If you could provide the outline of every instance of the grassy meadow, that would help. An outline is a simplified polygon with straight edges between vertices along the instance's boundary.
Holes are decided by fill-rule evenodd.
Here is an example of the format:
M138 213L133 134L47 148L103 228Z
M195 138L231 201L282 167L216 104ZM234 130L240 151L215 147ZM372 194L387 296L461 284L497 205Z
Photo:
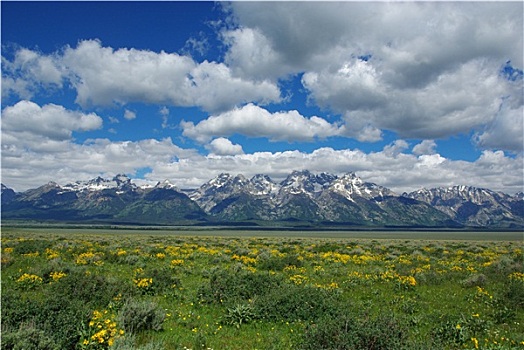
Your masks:
M2 349L134 349L143 350L166 349L504 349L524 349L524 259L521 233L387 232L335 232L132 230L56 228L3 228L1 240L1 292Z

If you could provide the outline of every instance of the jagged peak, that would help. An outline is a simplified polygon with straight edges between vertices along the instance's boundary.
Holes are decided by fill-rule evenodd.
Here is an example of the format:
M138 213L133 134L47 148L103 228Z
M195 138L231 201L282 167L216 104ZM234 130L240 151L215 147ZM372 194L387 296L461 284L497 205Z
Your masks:
M303 170L293 170L290 174L289 176L310 176L311 174L311 172L309 170L305 169Z
M210 180L205 184L202 186L213 186L220 187L222 186L228 181L232 178L232 175L228 173L222 173Z
M329 188L332 191L336 192L345 196L348 200L352 201L354 196L358 196L370 199L387 196L397 195L394 192L387 188L373 183L363 181L359 176L352 172L349 172L333 181Z
M262 181L260 180L266 181L273 182L271 178L268 175L264 174L255 174L251 179L251 181L255 182L256 181Z
M234 184L246 184L249 182L245 176L241 174L238 174L234 176L229 173L222 173L217 176L201 186L204 187L214 187L219 188L227 185Z
M160 182L160 181L154 186L155 188L172 189L177 189L177 186L172 183L167 179L163 180L165 181Z
M436 203L443 200L453 199L458 202L456 203L469 202L480 205L492 202L498 202L505 199L512 198L508 195L501 192L496 192L489 189L472 186L462 185L453 185L455 186L439 187L429 189L423 188L407 194L407 197L425 201L427 202Z
M338 178L347 181L363 183L364 181L358 176L354 172L350 172L346 173Z
M337 177L333 175L326 173L321 173L317 175L316 175L312 173L308 170L293 170L286 178L282 183L282 184L294 182L306 179L316 181L314 182L319 182L319 180L324 180L327 178Z
M81 191L96 191L100 190L118 188L116 189L130 188L135 189L137 187L126 174L118 174L110 179L104 178L100 176L94 178L86 181L77 181L73 183L70 183L62 187L62 188L66 190Z
M453 186L442 187L444 186L439 187L429 188L421 188L412 192L408 193L408 195L415 194L426 194L433 193L431 194L444 193L454 193L458 194L473 193L480 193L493 194L498 193L486 188L472 186L466 185L451 185Z
M131 180L127 175L123 174L117 174L117 175L113 177L113 181L124 183L128 183L132 181Z

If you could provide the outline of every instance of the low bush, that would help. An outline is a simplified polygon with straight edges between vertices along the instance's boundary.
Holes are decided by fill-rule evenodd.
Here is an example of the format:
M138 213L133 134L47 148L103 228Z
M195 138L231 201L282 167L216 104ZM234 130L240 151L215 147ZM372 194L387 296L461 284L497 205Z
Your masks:
M520 310L524 309L524 281L520 280L510 280L505 286L501 296L504 300L506 305L512 307L516 310Z
M463 280L461 283L462 286L467 288L468 287L473 287L477 286L481 287L485 285L487 281L487 279L486 275L482 274L474 274Z
M134 333L145 330L149 330L158 331L163 329L163 325L166 315L164 311L157 303L150 301L144 301L131 299L124 304L120 310L117 317L119 325L123 327L126 333Z
M122 283L122 281L103 275L90 273L87 269L81 268L74 268L65 277L60 279L57 283L54 283L49 286L49 297L61 300L74 299L89 305L93 309L106 307L117 295L128 296L133 294L132 283Z
M444 344L452 345L457 345L464 344L469 338L466 329L464 328L464 324L463 320L460 316L444 315L436 324L432 330L432 335L434 339Z
M166 348L164 343L160 341L155 341L144 344L139 345L135 335L131 334L121 337L115 340L110 350L165 350Z
M294 254L287 254L284 256L275 256L267 254L260 254L258 258L258 262L257 267L263 270L274 271L282 271L285 267L290 266L294 266L299 267L303 266L303 262L298 255Z
M360 317L347 313L343 313L330 317L323 317L316 322L307 326L303 335L297 345L297 349L306 350L328 349L339 350L389 350L402 349L406 348L407 343L406 336L406 330L394 317L385 315L375 318L370 318L366 316Z
M263 296L255 300L255 309L258 315L268 320L275 321L283 320L292 321L299 320L306 321L318 319L320 316L333 314L337 310L338 302L335 292L306 285L286 284L272 290Z
M9 350L62 350L60 346L56 345L52 338L43 330L36 328L34 324L30 323L22 323L18 329L14 330L2 330L2 349Z
M37 253L43 254L46 248L50 248L52 244L49 240L31 239L20 241L14 246L14 252L21 255L25 254L29 254L39 252Z
M37 338L39 342L50 339L53 346L59 349L73 349L79 340L78 327L81 322L86 322L89 314L89 309L87 305L81 301L70 298L57 298L52 295L46 295L40 299L35 299L28 295L16 295L10 290L2 291L2 326L3 330L2 341L5 334L11 334L7 339L22 339L24 334L27 334L27 341L35 342ZM42 332L46 337L41 337ZM2 348L6 344L3 341ZM28 324L32 327L23 326ZM28 349L32 348L28 345Z
M201 302L210 303L225 303L233 305L235 302L252 299L256 296L262 296L279 287L282 282L282 277L260 272L253 273L248 271L240 271L236 272L224 270L215 270L211 275L208 283L203 285L199 288L197 297Z
M181 281L175 274L173 270L167 267L161 268L148 268L144 269L140 268L135 270L134 284L145 294L157 295L162 294L175 295L177 290L181 287ZM140 281L147 281L146 285L140 285Z

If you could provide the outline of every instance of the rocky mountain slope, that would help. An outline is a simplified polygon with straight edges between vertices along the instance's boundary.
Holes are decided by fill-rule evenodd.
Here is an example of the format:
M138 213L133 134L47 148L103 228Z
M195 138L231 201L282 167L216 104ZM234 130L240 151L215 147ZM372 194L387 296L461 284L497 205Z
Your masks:
M96 178L89 181L72 183L62 186L52 182L38 188L18 194L2 184L2 217L6 219L20 219L148 224L199 224L287 222L291 224L375 226L448 227L464 226L505 228L524 227L524 197L521 193L514 196L475 187L457 186L450 188L425 189L399 195L385 187L364 181L353 173L340 176L325 173L315 174L308 171L295 171L278 184L262 173L249 179L241 175L221 174L196 189L182 191L167 180L154 186L138 186L123 174L110 179Z
M468 226L472 226L491 227L495 226L502 227L510 227L514 225L522 225L524 218L524 201L521 193L511 196L504 193L492 191L488 189L465 186L455 186L447 188L423 189L403 195L406 197L422 201L447 214L456 221Z
M2 217L8 219L52 220L70 222L86 221L91 222L105 222L139 224L171 224L175 222L182 223L201 219L207 216L201 208L173 185L166 182L151 187L140 187L131 182L125 175L119 175L110 180L98 178L85 182L77 182L63 186L51 182L43 186L20 193L2 205ZM4 200L4 190L2 186L2 200Z
M429 226L440 226L455 225L449 217L425 203L398 196L385 187L365 182L354 174L350 173L340 177L325 173L313 174L308 171L295 171L279 184L264 175L258 175L248 179L241 175L234 176L227 174L222 174L189 193L189 197L197 203L209 214L222 220L243 220L302 221L332 223L344 223L350 225L381 226L414 226L418 225Z

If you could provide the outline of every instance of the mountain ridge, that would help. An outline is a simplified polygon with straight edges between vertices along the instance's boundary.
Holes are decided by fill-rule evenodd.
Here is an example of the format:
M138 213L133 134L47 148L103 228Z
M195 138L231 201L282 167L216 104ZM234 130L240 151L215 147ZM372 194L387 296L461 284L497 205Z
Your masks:
M327 173L312 173L308 170L292 171L282 182L275 182L268 175L258 174L249 179L240 174L234 175L223 173L194 189L182 190L167 180L153 185L138 185L125 175L120 174L110 179L98 177L88 181L78 181L61 186L53 181L37 188L18 193L2 184L2 217L9 219L21 219L96 222L115 222L145 224L178 224L235 223L248 222L260 224L275 222L299 222L314 225L342 224L373 227L398 226L515 228L524 227L524 194L518 193L513 196L487 189L461 185L445 188L421 189L408 193L398 194L386 187L365 181L352 172L340 176Z

